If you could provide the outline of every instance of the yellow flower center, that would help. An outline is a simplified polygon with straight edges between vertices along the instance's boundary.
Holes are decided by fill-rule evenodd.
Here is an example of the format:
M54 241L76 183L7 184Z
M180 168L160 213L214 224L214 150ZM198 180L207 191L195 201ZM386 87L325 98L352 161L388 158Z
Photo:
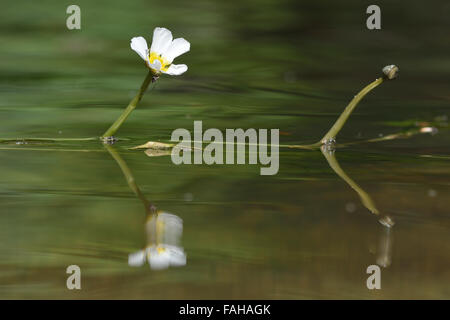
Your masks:
M160 254L166 251L166 249L162 247L158 246L160 247L157 247L157 251L159 255Z
M149 56L149 63L154 65L155 61L159 61L161 65L161 69L158 71L162 71L166 72L168 69L171 63L170 63L158 54L154 52L151 52Z

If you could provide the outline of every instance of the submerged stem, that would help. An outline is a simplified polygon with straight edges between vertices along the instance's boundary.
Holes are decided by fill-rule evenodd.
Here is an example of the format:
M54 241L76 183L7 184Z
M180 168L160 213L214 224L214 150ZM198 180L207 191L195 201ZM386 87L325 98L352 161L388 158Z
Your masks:
M103 141L104 140L114 135L116 132L131 113L136 107L139 102L147 89L150 83L155 82L157 78L153 72L150 69L140 88L138 92L134 98L130 102L126 109L122 113L116 120L102 136Z

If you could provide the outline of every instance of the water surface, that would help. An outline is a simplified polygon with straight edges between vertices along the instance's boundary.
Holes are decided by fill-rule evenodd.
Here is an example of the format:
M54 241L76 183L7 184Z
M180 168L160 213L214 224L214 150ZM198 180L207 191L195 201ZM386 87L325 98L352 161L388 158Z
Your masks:
M0 144L0 298L63 298L188 299L211 298L237 299L384 298L450 298L450 225L450 135L448 130L450 61L448 55L449 4L438 0L424 10L419 1L403 5L381 1L383 29L371 32L365 28L366 5L354 0L344 3L281 1L201 1L180 3L175 1L77 2L82 11L82 30L69 32L65 27L66 5L57 1L23 2L7 0L0 16L0 137L88 137L101 135L133 96L147 72L138 56L129 49L129 39L140 34L150 39L153 27L165 26L191 42L191 52L176 60L189 65L189 71L181 77L163 77L153 86L118 134L125 140L111 146L134 177L137 186L155 210L176 215L184 222L178 241L186 255L186 265L162 270L129 266L127 257L147 245L146 224L149 214L129 185L116 159L98 141L16 145ZM344 173L368 194L382 215L389 215L396 224L388 229L362 203L356 191L334 171L320 151L280 149L280 170L276 176L261 176L257 165L173 165L169 156L149 157L142 151L132 151L127 148L149 141L168 140L174 128L192 129L194 120L202 120L204 128L280 128L282 144L312 143L320 139L356 92L378 76L382 66L393 63L401 66L400 78L377 88L365 98L338 137L338 143L357 142L428 126L437 128L437 134L421 134L402 139L373 143L359 143L336 149L334 155ZM66 288L66 266L78 264L82 271L82 289L70 291ZM382 289L370 291L366 286L366 267L373 264L381 265Z

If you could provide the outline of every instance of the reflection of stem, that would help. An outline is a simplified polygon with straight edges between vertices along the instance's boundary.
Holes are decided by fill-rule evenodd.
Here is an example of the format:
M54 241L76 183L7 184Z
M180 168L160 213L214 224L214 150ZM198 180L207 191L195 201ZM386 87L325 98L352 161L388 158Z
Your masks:
M133 175L130 169L126 163L116 150L111 145L105 144L104 146L117 163L121 169L124 175L129 186L142 202L146 210L147 215L148 214L155 210L150 202L143 194L140 190L136 183Z
M383 232L380 238L379 248L378 249L377 264L385 268L389 266L390 266L391 262L392 250L392 228L384 227L383 228Z
M155 81L156 79L154 75L150 69L149 71L140 88L140 89L136 95L131 101L127 107L123 112L110 127L102 136L102 138L107 138L113 136L127 118L136 107L139 102L147 89L150 83Z
M352 189L356 191L360 198L362 203L368 210L377 215L381 215L379 211L376 207L373 201L367 192L366 192L354 181L344 172L337 161L333 151L328 150L327 146L322 146L321 150L328 163L338 176L344 180ZM380 218L380 222L384 225L388 226L392 226L393 224L392 220L388 216L384 216Z
M326 150L326 147L322 147L321 150L323 155L324 155L330 166L336 173L340 177L353 189L357 192L364 206L368 209L374 214L379 215L379 211L376 207L370 196L358 185L344 172L337 161L333 151Z

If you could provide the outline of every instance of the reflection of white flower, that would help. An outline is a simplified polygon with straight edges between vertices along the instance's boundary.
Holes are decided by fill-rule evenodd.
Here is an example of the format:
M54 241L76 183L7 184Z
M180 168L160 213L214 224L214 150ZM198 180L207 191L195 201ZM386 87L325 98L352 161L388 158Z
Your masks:
M183 229L183 222L181 218L173 214L162 212L150 216L146 224L146 229L148 240L148 244L146 248L137 252L130 254L128 259L128 263L130 266L137 267L144 265L146 260L148 261L149 265L152 269L165 269L174 266L182 266L186 265L186 255L183 249L179 245L179 241L181 237Z
M167 245L161 245L157 246L154 246L147 248L147 255L149 264L152 269L165 269L171 266L177 267L186 265L186 256L183 249L175 246Z
M188 67L184 64L176 65L172 63L175 58L189 51L190 49L190 43L183 38L178 38L173 40L172 33L168 29L158 27L154 29L152 45L149 51L146 40L142 37L135 37L131 39L131 47L146 63L149 68L156 74L163 73L171 75L179 75L187 71Z
M128 265L134 267L139 267L143 265L144 265L146 257L145 256L145 250L140 250L140 251L130 254L129 253L128 261Z
M147 221L146 228L149 242L154 243L162 243L177 246L179 245L183 230L183 220L176 215L170 213L164 212L159 212L158 214L153 216Z
M170 245L163 245L150 246L145 249L129 255L128 262L129 266L138 267L144 265L146 259L148 260L149 266L153 269L157 270L166 269L172 266L174 267L186 265L186 255L183 249L179 247Z

